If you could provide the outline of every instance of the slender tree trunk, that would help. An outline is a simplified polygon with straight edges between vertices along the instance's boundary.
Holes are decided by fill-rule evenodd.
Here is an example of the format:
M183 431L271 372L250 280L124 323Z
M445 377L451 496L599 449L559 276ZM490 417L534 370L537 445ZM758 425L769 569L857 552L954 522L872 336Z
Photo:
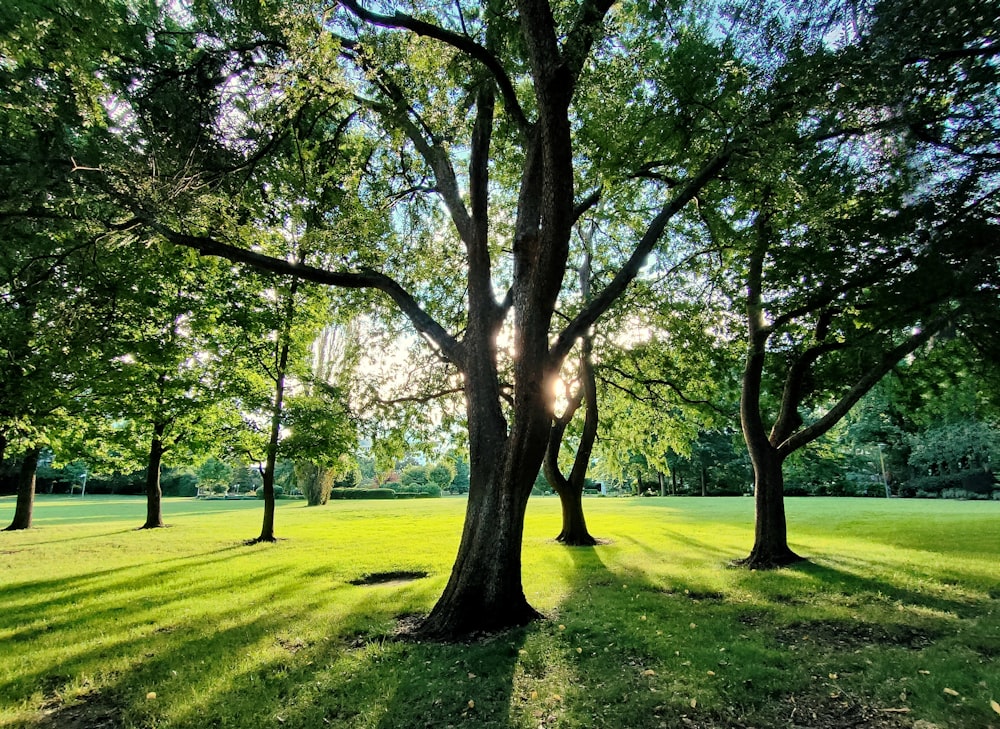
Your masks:
M2 468L4 462L6 449L8 442L7 437L2 433L0 433L0 468Z
M659 489L659 495L662 497L666 495L666 489L664 476L662 472L658 470L657 474Z
M274 527L276 502L274 484L284 387L284 375L279 378L273 405L270 432L266 455L265 468L262 477L262 485L264 496L264 509L261 532L257 538L249 543L276 542Z
M701 492L701 496L707 496L707 488L706 469L703 463L700 470Z
M757 224L761 243L752 254L750 262L746 310L748 326L747 358L741 384L740 416L741 426L754 472L755 524L755 541L750 555L737 563L750 568L761 569L775 568L802 560L787 546L787 531L784 508L782 467L784 459L767 433L761 413L761 393L767 341L771 333L765 324L761 295L763 264L767 249L767 237L768 217L762 214L758 217ZM771 435L779 442L783 439L775 426Z
M15 512L12 522L4 531L11 531L27 529L32 526L33 507L36 485L36 472L41 448L33 447L25 452L20 468Z
M565 493L559 493L561 502L562 520L562 529L556 540L568 546L594 546L599 542L590 534L587 526L582 503L582 489L569 488Z
M676 496L677 494L678 485L677 481L676 464L672 469L670 474L671 478L671 483L672 495Z
M275 473L282 417L286 375L291 344L291 336L295 307L295 298L299 284L299 279L293 279L285 305L282 327L279 337L279 349L275 374L275 391L272 405L269 438L267 447L265 468L262 477L262 485L264 496L264 511L260 535L247 543L273 542L277 541L274 529L276 503L274 485Z
M146 479L147 513L146 520L140 529L161 528L165 526L162 516L162 494L160 482L160 477L162 458L165 451L163 440L166 425L162 422L156 422L154 425L147 466Z

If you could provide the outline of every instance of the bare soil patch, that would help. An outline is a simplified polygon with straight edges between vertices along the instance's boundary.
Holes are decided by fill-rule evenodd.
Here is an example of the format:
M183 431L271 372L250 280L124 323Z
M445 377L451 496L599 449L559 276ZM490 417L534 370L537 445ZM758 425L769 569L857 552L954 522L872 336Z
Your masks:
M120 729L123 725L121 718L121 710L117 703L97 691L92 691L66 704L58 694L53 694L43 705L38 721L33 725L39 729Z
M788 646L809 641L815 641L825 646L851 650L874 645L903 647L913 650L921 650L933 644L936 636L933 632L907 625L889 625L855 622L811 621L788 625L777 630L776 637L779 642Z
M358 586L386 586L401 585L419 579L427 577L429 573L421 571L390 571L388 572L371 573L350 581L350 584Z

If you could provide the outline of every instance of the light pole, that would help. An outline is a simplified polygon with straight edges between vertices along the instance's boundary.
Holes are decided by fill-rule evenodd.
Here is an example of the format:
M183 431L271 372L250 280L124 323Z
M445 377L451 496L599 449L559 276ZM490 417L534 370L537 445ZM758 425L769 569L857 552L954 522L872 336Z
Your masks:
M881 443L876 443L878 450L880 459L881 475L885 491L886 498L891 498L891 491L888 483Z

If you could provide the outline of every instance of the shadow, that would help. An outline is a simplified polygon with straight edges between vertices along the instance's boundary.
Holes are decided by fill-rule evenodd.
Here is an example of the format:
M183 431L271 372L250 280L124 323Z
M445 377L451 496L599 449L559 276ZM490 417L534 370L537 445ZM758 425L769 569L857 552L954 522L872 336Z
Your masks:
M26 729L107 729L124 726L193 729L209 726L352 727L360 729L594 727L726 729L753 726L889 727L879 709L898 706L900 691L941 695L934 656L961 663L963 697L996 672L999 597L951 587L937 574L918 586L900 573L900 563L880 565L876 558L824 558L763 574L725 568L730 545L659 527L634 538L607 530L613 542L592 547L569 547L539 538L526 542L531 572L525 576L530 600L548 614L548 619L473 643L443 644L399 640L399 623L427 612L442 591L448 571L437 564L392 563L383 551L334 575L322 555L303 560L295 543L249 549L237 543L211 553L14 586L0 623L9 668L28 652L42 652L47 669L19 672L0 665L0 695L47 711L17 725ZM348 580L368 574L372 565L413 575L418 565L425 578L352 585ZM985 725L970 705L950 707L959 726Z

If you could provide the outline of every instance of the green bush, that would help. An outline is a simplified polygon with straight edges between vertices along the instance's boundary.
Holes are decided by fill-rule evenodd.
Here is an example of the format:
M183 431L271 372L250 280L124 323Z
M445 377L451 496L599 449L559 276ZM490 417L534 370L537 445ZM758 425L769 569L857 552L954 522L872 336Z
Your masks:
M330 494L330 499L393 499L397 497L396 493L393 489L381 488L371 489L349 488L333 488Z
M428 497L440 497L442 494L442 488L436 484L430 483L426 483L420 484L412 483L408 484L397 485L395 489L397 495L406 493L407 494L421 495Z
M277 485L273 487L274 491L274 495L275 499L283 498L284 492L284 487ZM264 487L259 487L256 492L257 498L262 499L264 498Z
M992 473L978 469L940 475L927 475L911 479L904 484L901 490L901 495L922 497L935 496L939 495L945 498L964 498L987 497L993 490L994 479Z

